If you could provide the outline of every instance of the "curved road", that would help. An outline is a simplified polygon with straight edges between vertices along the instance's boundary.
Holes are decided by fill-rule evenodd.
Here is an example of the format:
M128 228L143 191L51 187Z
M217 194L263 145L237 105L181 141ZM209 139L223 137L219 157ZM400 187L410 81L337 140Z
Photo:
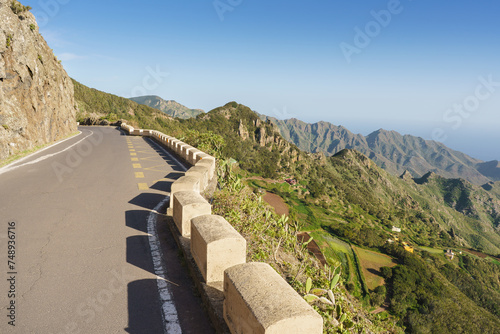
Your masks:
M175 243L164 225L156 226L157 210L164 212L163 204L172 182L183 174L184 167L148 138L125 136L116 128L96 127L82 127L79 135L35 154L0 171L0 333L213 333L210 323L194 293L194 286L181 263ZM156 251L155 237L161 241L161 252ZM151 255L162 254L160 261ZM15 323L9 316L15 313ZM8 241L12 246L9 254Z

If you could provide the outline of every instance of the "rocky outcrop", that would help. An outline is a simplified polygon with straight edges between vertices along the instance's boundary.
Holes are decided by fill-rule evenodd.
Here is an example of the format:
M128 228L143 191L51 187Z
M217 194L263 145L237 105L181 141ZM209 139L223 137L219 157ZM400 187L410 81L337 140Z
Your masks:
M413 177L409 171L407 170L406 169L400 177L402 179L406 181L413 181Z
M28 9L15 1L7 0L0 0L0 160L18 152L61 139L76 130L76 109L74 100L73 83L39 32L35 19Z
M239 135L243 140L245 140L249 138L249 133L242 120L240 120L239 127L239 131L238 129Z
M190 109L183 105L173 100L165 100L160 97L156 96L142 96L140 97L134 97L129 99L134 102L154 108L159 110L172 117L184 119L194 118L199 115L204 113L204 111L200 109Z

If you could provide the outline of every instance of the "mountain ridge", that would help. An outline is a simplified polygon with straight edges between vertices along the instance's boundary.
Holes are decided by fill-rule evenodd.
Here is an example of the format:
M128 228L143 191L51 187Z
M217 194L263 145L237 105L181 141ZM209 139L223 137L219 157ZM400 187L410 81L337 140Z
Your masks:
M327 155L332 155L346 148L355 149L366 155L380 166L394 175L400 175L407 170L414 177L418 178L431 171L447 178L462 178L478 185L500 180L500 163L496 161L485 162L471 157L466 154L449 148L441 143L406 134L402 135L398 132L381 129L374 131L366 136L355 134L343 127L327 122L308 123L295 119L281 120L260 114L262 120L269 120L275 124L285 139L290 141L301 149L311 152L321 152Z
M174 100L165 100L159 96L151 95L146 96L142 96L129 98L134 102L148 106L159 110L172 117L177 118L186 119L191 118L204 113L204 111L200 109L191 109L179 103Z

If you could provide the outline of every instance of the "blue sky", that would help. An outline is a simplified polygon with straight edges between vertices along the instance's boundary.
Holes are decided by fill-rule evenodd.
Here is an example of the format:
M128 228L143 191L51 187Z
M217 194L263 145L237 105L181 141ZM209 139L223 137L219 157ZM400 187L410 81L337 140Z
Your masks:
M41 32L63 64L70 76L88 86L125 97L136 95L158 95L165 99L173 99L191 108L201 108L207 111L233 100L244 104L261 113L280 118L294 117L307 122L327 121L365 135L380 128L398 131L444 142L448 146L483 160L500 159L500 113L500 63L498 59L500 45L499 2L492 0L467 1L405 0L377 1L319 0L315 1L207 0L119 1L25 0L23 4L32 6L41 27Z

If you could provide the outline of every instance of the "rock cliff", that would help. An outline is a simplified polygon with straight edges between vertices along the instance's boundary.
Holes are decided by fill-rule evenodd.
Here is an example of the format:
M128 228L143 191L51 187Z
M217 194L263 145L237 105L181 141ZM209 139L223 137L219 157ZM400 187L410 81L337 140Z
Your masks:
M0 160L18 152L61 139L76 130L76 112L73 85L71 80L39 32L34 16L29 11L29 7L25 7L16 1L8 0L0 0Z

